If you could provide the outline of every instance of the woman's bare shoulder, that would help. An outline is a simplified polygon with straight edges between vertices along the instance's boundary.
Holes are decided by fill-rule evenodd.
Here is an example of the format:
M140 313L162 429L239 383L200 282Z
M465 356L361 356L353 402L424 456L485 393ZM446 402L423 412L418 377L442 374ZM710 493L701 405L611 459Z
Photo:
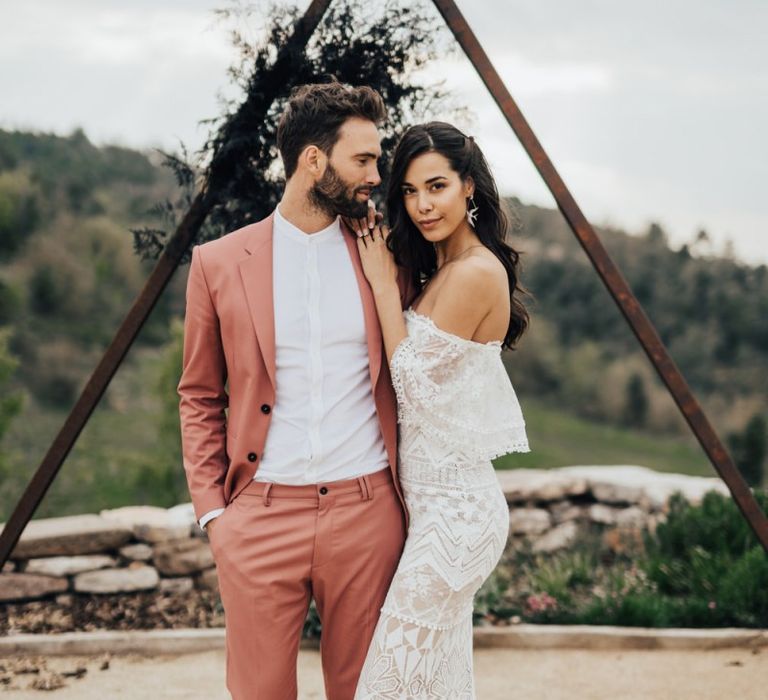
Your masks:
M508 278L506 269L500 260L488 249L480 249L460 260L456 261L448 272L443 287L450 288L455 294L469 295L475 303L487 300L491 302L502 293L506 294L506 288L508 284Z

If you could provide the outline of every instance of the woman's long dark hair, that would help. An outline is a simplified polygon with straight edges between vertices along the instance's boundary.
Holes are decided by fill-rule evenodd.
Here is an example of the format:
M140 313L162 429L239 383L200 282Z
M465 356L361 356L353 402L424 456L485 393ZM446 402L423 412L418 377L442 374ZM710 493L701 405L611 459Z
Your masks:
M445 122L434 121L409 127L399 140L392 160L387 195L387 213L391 231L388 240L397 264L409 270L417 290L438 270L435 246L424 238L407 213L401 188L409 164L416 157L428 152L435 152L444 156L463 181L471 176L475 184L473 196L478 210L474 230L481 243L494 253L506 269L509 282L511 308L510 321L502 346L512 349L529 325L529 316L525 307L515 296L516 290L528 295L527 290L519 284L518 273L520 254L505 241L510 221L502 206L495 182L483 154L472 137L465 136L459 129Z

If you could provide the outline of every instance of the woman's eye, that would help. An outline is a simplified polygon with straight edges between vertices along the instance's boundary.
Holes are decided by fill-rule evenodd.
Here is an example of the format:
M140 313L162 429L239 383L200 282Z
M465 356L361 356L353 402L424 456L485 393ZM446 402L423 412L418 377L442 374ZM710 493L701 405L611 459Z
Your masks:
M435 183L429 188L443 189L446 185L443 183ZM412 189L408 188L403 188L402 191L403 194L406 195L412 194L414 192Z

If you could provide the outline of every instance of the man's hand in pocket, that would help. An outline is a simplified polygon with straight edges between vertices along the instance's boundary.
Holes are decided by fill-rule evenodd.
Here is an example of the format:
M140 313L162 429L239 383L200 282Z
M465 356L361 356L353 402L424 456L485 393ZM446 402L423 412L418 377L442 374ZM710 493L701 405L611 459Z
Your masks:
M205 525L205 530L210 540L210 537L216 522L218 520L218 516L213 518Z

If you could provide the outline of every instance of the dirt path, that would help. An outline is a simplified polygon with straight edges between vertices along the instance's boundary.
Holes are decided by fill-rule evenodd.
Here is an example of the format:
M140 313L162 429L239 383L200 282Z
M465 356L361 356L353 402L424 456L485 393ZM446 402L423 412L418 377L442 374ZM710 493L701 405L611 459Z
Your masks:
M505 700L515 698L543 700L668 700L704 700L731 697L741 700L765 700L768 683L768 651L754 653L746 649L708 651L624 651L618 652L559 650L479 650L474 653L478 700ZM204 700L230 700L224 686L224 651L149 658L133 655L112 657L108 669L99 671L100 657L50 657L45 660L46 668L62 671L73 670L79 666L88 668L83 678L66 678L66 687L47 692L27 689L36 676L32 674L12 674L12 688L0 689L0 697L12 700L52 698L56 700L152 699L197 698ZM300 700L322 700L324 696L319 652L301 651L299 665ZM16 658L0 658L0 664L7 669L24 662Z

